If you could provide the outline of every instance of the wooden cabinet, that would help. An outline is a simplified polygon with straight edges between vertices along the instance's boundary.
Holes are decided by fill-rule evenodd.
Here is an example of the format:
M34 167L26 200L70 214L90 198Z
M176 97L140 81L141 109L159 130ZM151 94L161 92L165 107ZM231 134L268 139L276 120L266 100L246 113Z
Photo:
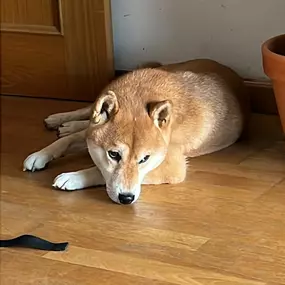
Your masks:
M96 95L114 76L110 0L1 0L1 94L14 95L93 101Z

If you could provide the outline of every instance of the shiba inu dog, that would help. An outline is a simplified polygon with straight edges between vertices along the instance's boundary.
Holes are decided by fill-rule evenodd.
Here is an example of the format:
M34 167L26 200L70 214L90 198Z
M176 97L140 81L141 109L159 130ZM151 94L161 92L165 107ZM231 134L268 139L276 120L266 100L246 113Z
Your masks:
M132 204L139 198L142 184L182 183L186 176L186 158L200 156L224 149L237 141L246 129L249 113L249 103L243 81L233 70L212 60L206 59L198 59L185 62L161 66L140 68L124 75L112 81L99 95L93 104L83 109L70 112L51 115L45 121L48 128L59 130L59 139L43 149L28 156L24 163L24 170L34 171L44 168L48 162L77 149L87 148L95 165L91 168L69 173L63 173L55 178L53 187L70 191L98 185L106 185L106 189L109 196L114 202L121 204Z

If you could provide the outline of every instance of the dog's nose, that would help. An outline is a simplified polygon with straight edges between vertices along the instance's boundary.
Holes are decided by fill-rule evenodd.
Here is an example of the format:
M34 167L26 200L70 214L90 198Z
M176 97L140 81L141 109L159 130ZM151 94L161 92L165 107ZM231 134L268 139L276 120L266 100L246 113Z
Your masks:
M119 194L118 199L119 197L119 202L122 204L130 204L134 201L135 195L134 195L130 193L122 193L124 194Z

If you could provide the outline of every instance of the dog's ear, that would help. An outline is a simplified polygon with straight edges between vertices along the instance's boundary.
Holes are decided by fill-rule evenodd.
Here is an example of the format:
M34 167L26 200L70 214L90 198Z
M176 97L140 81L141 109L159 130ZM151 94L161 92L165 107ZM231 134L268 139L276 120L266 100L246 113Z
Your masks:
M166 100L164 101L153 103L151 103L148 105L148 109L149 115L152 119L153 120L155 125L160 128L166 127L169 124L172 112L172 103L170 100Z
M117 98L114 92L112 91L108 91L107 93L103 94L95 101L92 115L91 120L94 124L103 124L108 121L110 117L111 117L116 113L117 113L119 107L118 104Z

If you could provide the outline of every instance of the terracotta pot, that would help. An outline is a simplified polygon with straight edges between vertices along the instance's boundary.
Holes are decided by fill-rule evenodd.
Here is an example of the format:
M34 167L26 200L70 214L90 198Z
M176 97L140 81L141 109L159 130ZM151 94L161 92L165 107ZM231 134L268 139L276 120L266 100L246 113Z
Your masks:
M273 86L275 97L280 118L284 134L285 132L285 34L270 39L263 43L262 48L263 68L266 75L271 79Z

